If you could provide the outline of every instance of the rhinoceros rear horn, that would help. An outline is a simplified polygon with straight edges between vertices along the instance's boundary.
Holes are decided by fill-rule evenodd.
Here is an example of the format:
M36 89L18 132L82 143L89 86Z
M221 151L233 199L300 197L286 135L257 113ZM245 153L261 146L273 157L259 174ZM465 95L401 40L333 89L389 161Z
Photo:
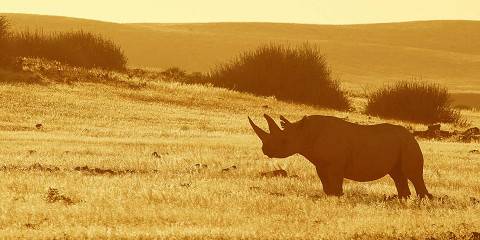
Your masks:
M263 141L268 137L268 133L263 130L259 127L252 121L250 117L248 117L249 122L257 136Z
M275 122L269 115L265 114L264 115L264 116L268 124L269 128L270 134L277 134L281 132L281 130Z
M280 119L281 121L280 123L283 129L287 128L291 123L290 121L286 119L283 115L280 115Z

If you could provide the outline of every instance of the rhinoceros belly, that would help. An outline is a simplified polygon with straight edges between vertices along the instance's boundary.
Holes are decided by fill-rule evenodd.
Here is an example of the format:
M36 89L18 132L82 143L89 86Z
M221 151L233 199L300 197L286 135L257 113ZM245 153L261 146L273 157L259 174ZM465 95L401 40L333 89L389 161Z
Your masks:
M396 139L383 136L373 136L369 138L360 138L356 143L352 145L350 153L347 160L345 172L345 178L358 181L370 181L378 179L388 174L400 158L400 142Z

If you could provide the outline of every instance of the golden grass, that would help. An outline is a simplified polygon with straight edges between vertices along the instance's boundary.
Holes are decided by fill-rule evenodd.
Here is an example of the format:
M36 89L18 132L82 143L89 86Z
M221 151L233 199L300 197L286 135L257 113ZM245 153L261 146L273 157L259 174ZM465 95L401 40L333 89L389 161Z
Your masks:
M384 122L358 113L344 113L291 104L217 88L185 85L172 82L149 82L143 89L137 90L92 83L68 85L59 84L41 85L0 85L0 158L2 162L0 166L0 237L5 238L170 238L223 239L227 238L286 239L366 239L447 237L454 233L458 237L467 236L480 229L480 203L474 201L480 199L479 155L468 151L479 148L478 144L426 141L420 142L425 158L425 178L430 191L442 200L420 202L415 197L405 202L383 200L384 195L394 195L396 191L392 180L387 177L377 181L366 183L344 181L345 197L325 197L313 166L299 155L273 163L261 153L259 141L251 130L246 119L248 114L263 127L267 126L260 116L265 112L276 116L280 113L295 121L306 114L324 114L346 117L351 121L366 123ZM283 166L294 178L261 178L259 172L274 169L276 164ZM98 174L74 170L85 165L91 168L110 169L115 171L132 170L129 174ZM479 112L468 111L466 115L476 127L480 125ZM58 189L57 198L46 199L50 188ZM221 170L234 165L238 168L225 172ZM38 129L34 126L39 122L44 126ZM208 167L196 167L197 162ZM64 201L59 196L63 196L72 202ZM156 151L161 157L151 156Z

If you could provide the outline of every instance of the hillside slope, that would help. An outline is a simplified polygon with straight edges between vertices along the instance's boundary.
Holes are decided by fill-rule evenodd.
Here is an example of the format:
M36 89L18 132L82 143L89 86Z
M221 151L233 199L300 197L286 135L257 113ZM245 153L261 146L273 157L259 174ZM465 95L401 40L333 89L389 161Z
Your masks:
M421 78L425 80L440 82L455 90L468 91L480 91L480 21L433 21L358 25L316 25L260 23L216 23L194 24L120 24L63 17L17 14L1 14L9 17L15 30L40 29L46 32L82 29L104 34L119 43L124 49L132 66L140 66L162 68L178 66L189 71L206 71L212 67L229 59L243 51L265 43L277 42L300 43L307 41L317 44L327 57L336 76L348 83L364 83L367 87L380 85L388 81L412 78Z

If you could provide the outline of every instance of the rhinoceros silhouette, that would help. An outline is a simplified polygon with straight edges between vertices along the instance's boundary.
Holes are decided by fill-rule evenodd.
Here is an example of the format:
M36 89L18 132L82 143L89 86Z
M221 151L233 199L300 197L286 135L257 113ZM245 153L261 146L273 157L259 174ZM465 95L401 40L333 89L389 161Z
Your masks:
M271 158L284 158L298 153L308 159L315 167L326 194L338 196L343 195L343 178L363 182L376 180L383 177L387 174L391 176L397 189L399 198L408 198L411 194L408 184L408 179L413 183L417 195L421 198L427 197L432 198L425 185L423 177L423 166L424 162L421 150L413 135L404 127L390 124L364 125L355 124L335 117L318 115L306 116L302 119L293 123L280 115L282 130L269 115L264 114L270 133L266 132L259 127L248 117L251 126L263 143L262 150L265 155Z

